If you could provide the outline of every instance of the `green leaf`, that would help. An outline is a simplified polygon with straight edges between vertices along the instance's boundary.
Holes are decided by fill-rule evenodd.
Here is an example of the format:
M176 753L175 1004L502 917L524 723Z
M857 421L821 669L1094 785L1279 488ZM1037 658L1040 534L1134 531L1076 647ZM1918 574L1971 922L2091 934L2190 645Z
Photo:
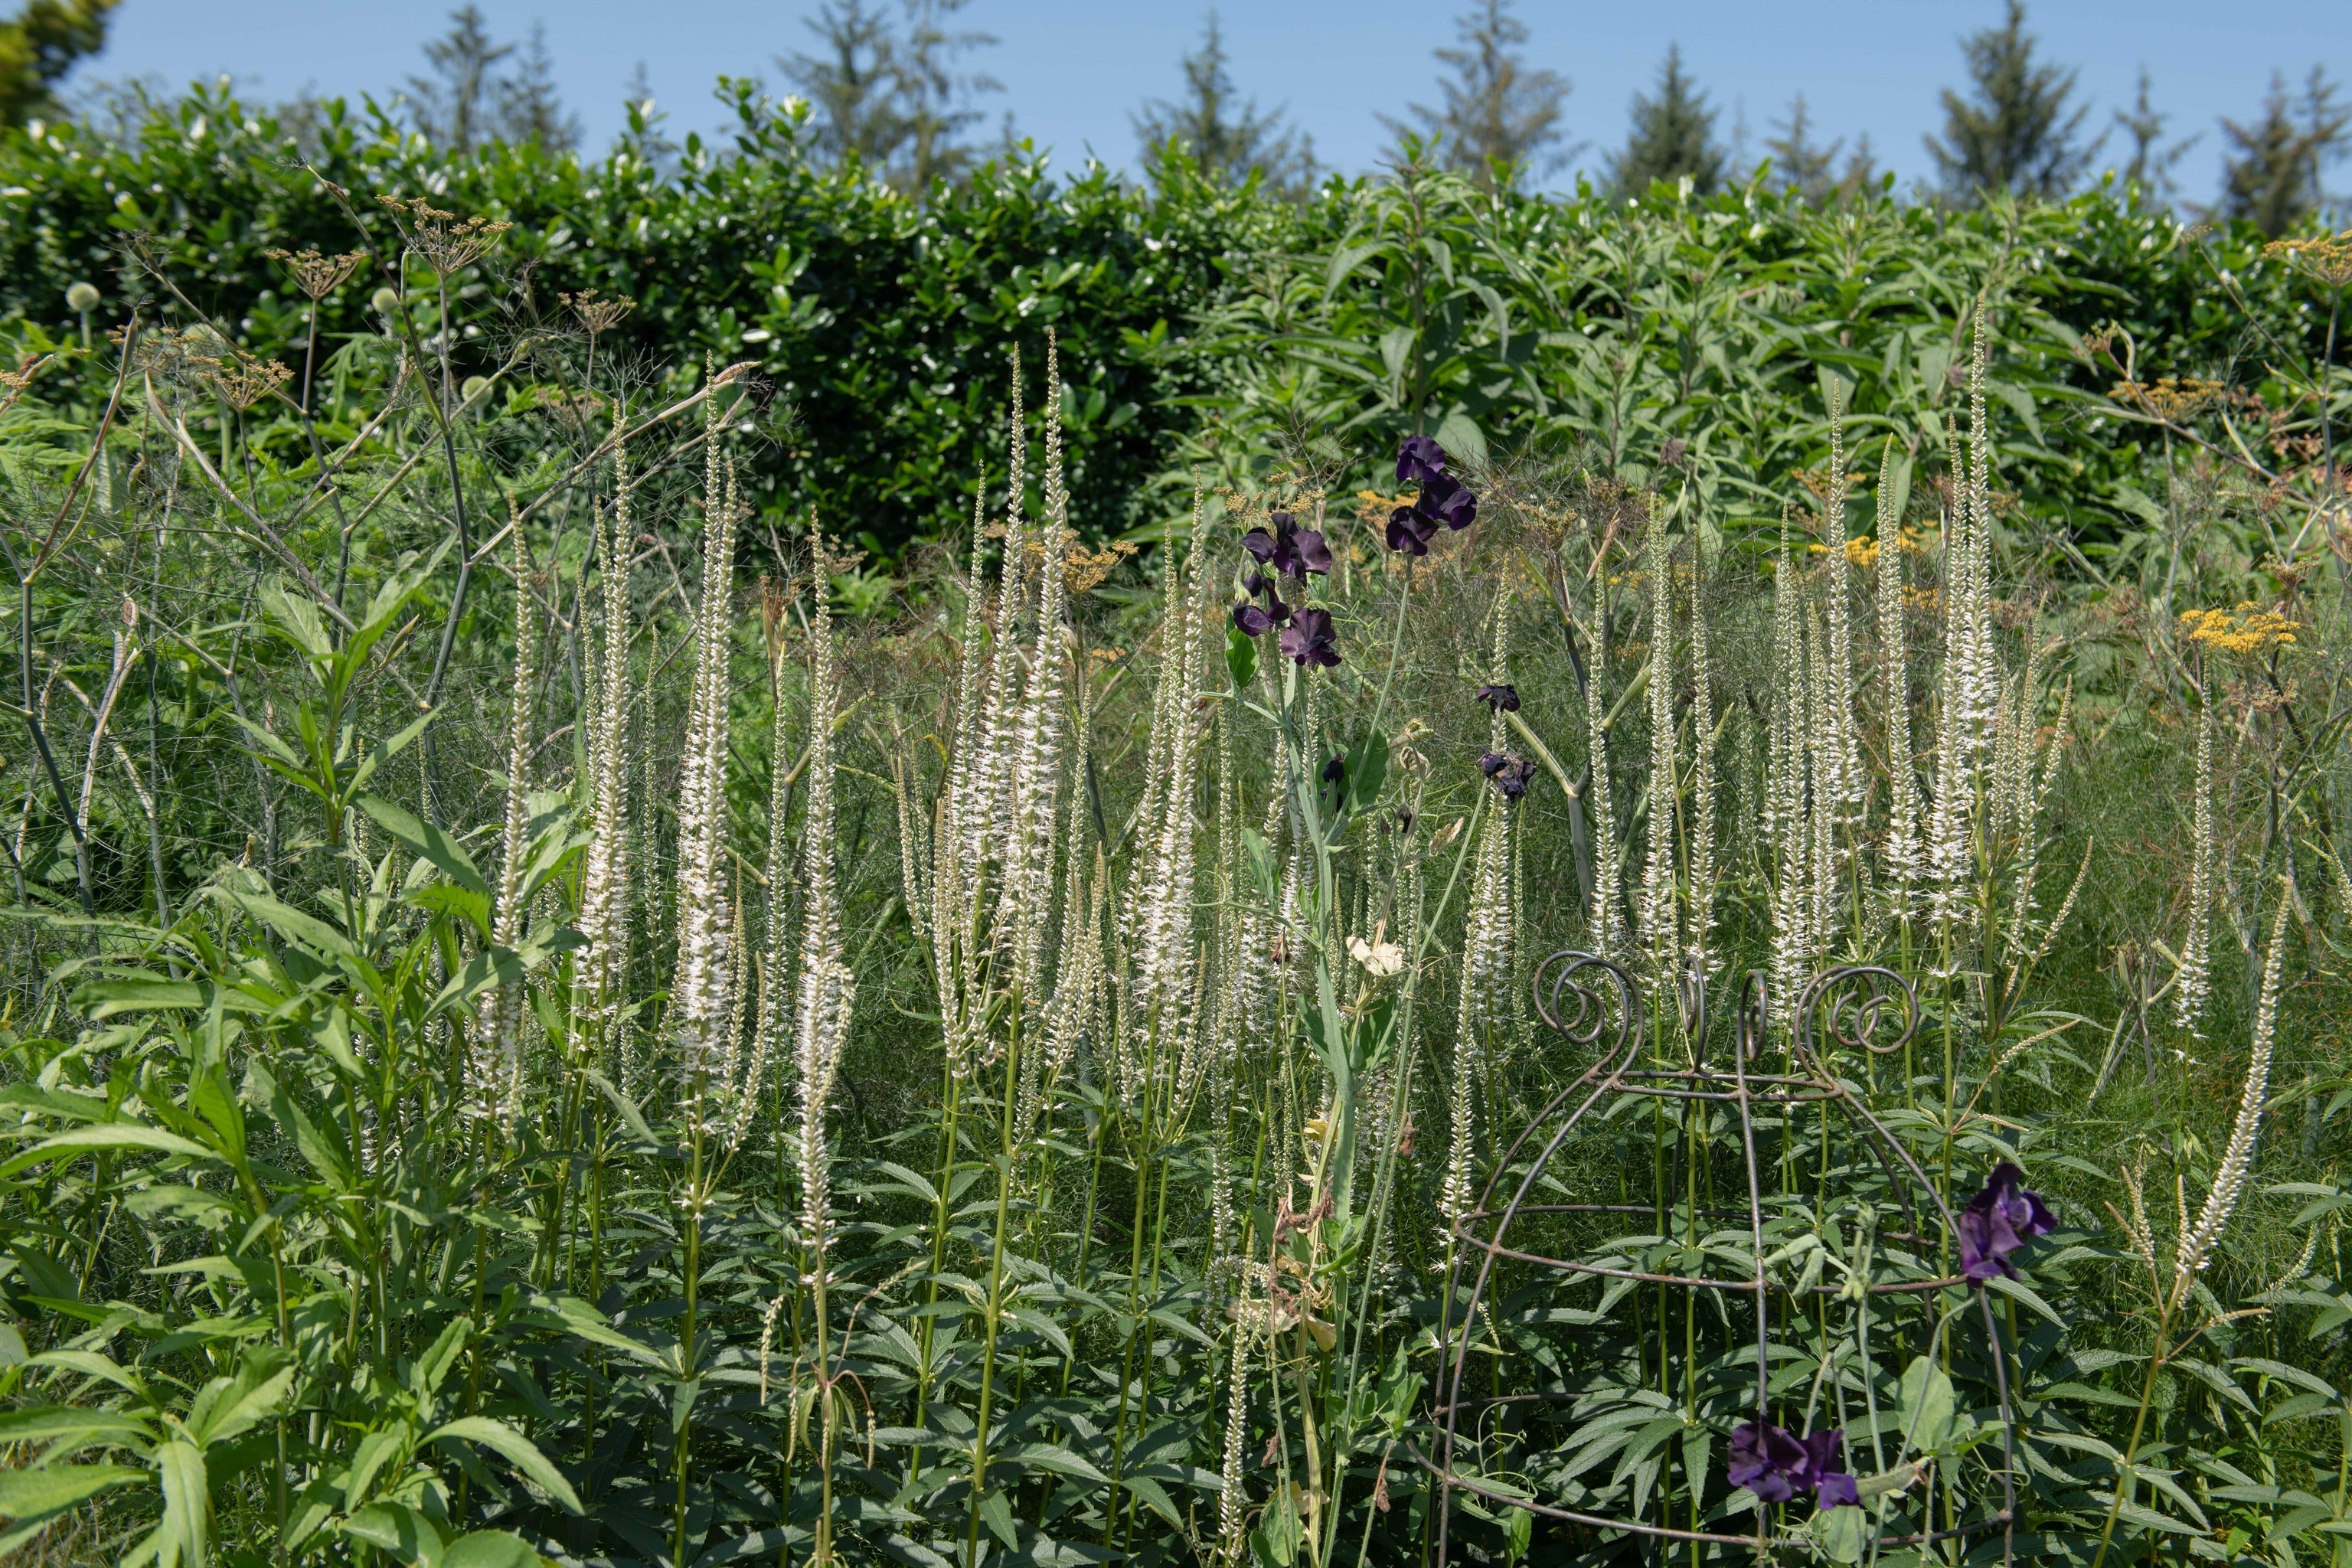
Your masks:
M1899 1397L1900 1425L1906 1446L1915 1452L1928 1453L1937 1451L1950 1435L1956 1405L1949 1377L1924 1355L1911 1362L1901 1381Z
M100 1492L147 1479L148 1472L142 1468L110 1465L88 1465L18 1470L0 1470L0 1520L25 1521L39 1520L71 1507ZM30 1435L22 1440L37 1440Z
M541 1568L543 1559L520 1537L503 1531L476 1531L449 1542L441 1554L440 1568Z
M1237 691L1247 688L1256 676L1259 660L1256 642L1238 626L1228 626L1225 642L1225 663L1234 686Z
M215 1152L186 1138L137 1122L102 1123L54 1136L0 1164L0 1176L12 1175L30 1166L53 1158L140 1148L199 1160L217 1159Z
M1349 752L1346 766L1350 795L1354 810L1360 813L1370 810L1375 804L1384 784L1390 760L1390 749L1385 735L1376 730L1367 732Z
M437 868L461 887L487 900L491 895L490 888L462 846L434 825L423 821L400 805L373 795L362 795L356 802L359 808L413 853Z
M171 980L155 977L130 977L91 981L72 992L76 1005L95 1023L122 1013L192 1009L206 1005L206 987L197 982Z
M570 1483L531 1442L501 1423L483 1416L467 1416L447 1423L426 1435L425 1442L461 1440L495 1450L568 1511L577 1516L584 1511Z
M436 1527L415 1510L400 1503L375 1503L358 1510L340 1525L338 1533L376 1548L415 1568L438 1568L444 1546Z
M268 895L217 886L215 892L250 917L326 960L343 955L356 956L356 950L343 934L328 923Z
M233 1439L265 1418L283 1399L293 1380L294 1367L278 1365L278 1352L271 1350L251 1352L234 1377L212 1379L196 1396L184 1423L191 1437L206 1447Z
M163 1445L155 1457L164 1500L163 1519L153 1534L163 1568L172 1568L175 1563L185 1568L204 1568L209 1549L210 1501L205 1459L202 1450L188 1441L174 1439Z

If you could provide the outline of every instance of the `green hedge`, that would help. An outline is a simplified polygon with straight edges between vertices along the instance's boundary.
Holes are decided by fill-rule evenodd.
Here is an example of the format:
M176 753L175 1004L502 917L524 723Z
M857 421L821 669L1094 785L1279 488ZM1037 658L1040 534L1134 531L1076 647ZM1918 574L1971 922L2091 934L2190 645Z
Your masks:
M2113 377L2077 358L2079 333L2116 320L2143 344L2142 374L2222 375L2286 408L2325 343L2326 301L2261 254L2251 228L2184 246L2174 217L2110 186L2051 207L1950 214L1880 199L1824 212L1750 186L1696 204L1659 186L1645 203L1492 196L1444 174L1329 183L1304 207L1203 182L1178 163L1149 191L1093 165L1065 178L1024 153L916 203L850 171L812 165L804 112L723 81L735 122L730 147L690 138L667 170L646 157L646 127L593 163L509 145L453 158L378 112L328 103L314 163L352 195L381 253L393 237L374 195L414 195L516 226L464 290L476 362L583 287L638 300L603 351L676 376L698 354L756 359L793 416L761 450L754 489L778 515L814 507L877 552L957 532L1005 402L1007 350L1025 350L1034 403L1046 326L1059 334L1077 519L1114 533L1156 523L1196 468L1232 462L1283 424L1339 432L1351 483L1378 480L1370 455L1400 428L1442 428L1496 450L1570 441L1582 459L1653 476L1670 440L1718 505L1766 517L1794 470L1823 460L1818 389L1824 367L1853 384L1858 437L1887 429L1930 453L1950 401L1939 375L1974 299L1991 296L2003 342L1996 390L2020 415L2007 471L2025 506L2110 542L2157 510L2144 434L2095 405ZM196 88L118 143L69 125L0 135L0 321L31 347L70 337L65 285L84 278L101 287L100 326L157 301L133 243L255 353L299 357L305 304L265 251L359 244L279 125L219 89ZM328 303L328 337L377 334L365 274ZM48 385L50 396L89 401L88 362ZM2247 310L2215 284L2216 267L2238 280Z

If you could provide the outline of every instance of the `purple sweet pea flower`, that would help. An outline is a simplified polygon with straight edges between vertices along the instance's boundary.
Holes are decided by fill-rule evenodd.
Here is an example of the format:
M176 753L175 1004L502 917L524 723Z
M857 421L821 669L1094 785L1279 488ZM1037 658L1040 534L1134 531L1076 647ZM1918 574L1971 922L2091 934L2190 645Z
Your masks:
M1232 621L1234 626L1246 636L1254 637L1263 635L1277 624L1277 616L1244 599L1232 607Z
M1406 438L1401 445L1396 462L1396 478L1399 482L1425 485L1443 474L1448 458L1443 448L1433 437L1417 435Z
M1533 777L1533 763L1526 759L1507 758L1503 766L1491 774L1494 784L1506 799L1516 800L1525 795Z
M1842 1463L1843 1431L1832 1429L1814 1432L1801 1439L1782 1428L1762 1422L1750 1422L1735 1428L1731 1437L1727 1478L1732 1484L1750 1490L1765 1502L1786 1502L1801 1490L1813 1491L1817 1504L1823 1509L1859 1502L1858 1488Z
M1326 541L1319 531L1297 529L1292 513L1276 511L1271 515L1272 531L1254 527L1244 535L1243 547L1255 559L1279 573L1299 578L1310 573L1328 575L1332 563Z
M1981 1285L1998 1275L2014 1279L2017 1271L2011 1257L2027 1239L2053 1231L2056 1221L2039 1194L2021 1186L2022 1173L2014 1163L2003 1160L1990 1174L1983 1189L1972 1198L1956 1220L1963 1277Z
M1479 763L1481 773L1492 779L1510 763L1511 759L1506 754L1494 752L1488 752L1482 754Z
M1514 686L1507 683L1494 683L1480 687L1476 695L1479 700L1486 702L1494 712L1518 711L1522 704Z
M1279 652L1302 666L1318 665L1335 667L1340 662L1331 616L1326 609L1308 607L1295 612L1290 625L1283 630L1278 641Z
M1457 531L1467 528L1476 519L1477 497L1457 480L1447 475L1437 474L1423 487L1414 502L1414 509L1431 527L1440 524L1450 530Z
M1860 1499L1855 1480L1846 1470L1842 1458L1843 1433L1841 1429L1825 1429L1809 1433L1802 1440L1807 1454L1817 1505L1824 1509L1845 1505L1858 1505Z
M1417 556L1426 555L1435 527L1411 507L1400 506L1393 510L1385 531L1388 546L1393 552Z
M1735 1428L1730 1438L1727 1479L1735 1486L1750 1490L1765 1502L1787 1502L1807 1481L1811 1458L1805 1445L1786 1430L1761 1421L1744 1424Z

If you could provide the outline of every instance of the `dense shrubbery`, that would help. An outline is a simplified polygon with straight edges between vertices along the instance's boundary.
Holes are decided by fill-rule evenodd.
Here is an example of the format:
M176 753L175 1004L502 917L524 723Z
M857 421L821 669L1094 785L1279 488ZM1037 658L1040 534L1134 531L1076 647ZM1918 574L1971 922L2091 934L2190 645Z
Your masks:
M919 204L846 171L812 168L803 119L735 83L733 144L666 149L646 123L601 162L546 157L530 143L449 157L381 116L329 104L307 158L361 210L362 237L273 121L222 92L199 91L151 113L133 142L108 142L70 125L5 134L0 183L0 315L29 347L73 338L62 280L100 284L99 330L137 308L163 321L189 313L160 290L157 268L250 352L299 363L308 317L270 249L391 252L397 241L374 196L416 197L516 227L458 291L465 369L488 370L583 288L636 301L604 349L638 377L683 374L682 350L756 362L774 398L749 482L779 520L816 505L840 531L881 553L957 532L969 513L981 442L1003 393L1003 344L1051 325L1061 334L1076 518L1090 534L1149 531L1180 513L1195 460L1251 447L1292 411L1331 429L1451 428L1467 448L1500 454L1568 436L1638 479L1679 438L1710 503L1770 520L1790 473L1822 459L1820 423L1785 417L1826 366L1859 384L1855 429L1937 447L1969 301L1990 289L2017 308L1993 390L2019 421L2004 456L2027 509L2091 542L2111 542L2161 503L2142 431L2098 402L2117 376L2080 358L2082 334L2112 324L2141 347L2140 376L2219 377L2282 406L2302 393L2327 337L2326 298L2262 257L2251 227L2185 245L2173 216L2111 186L2055 205L1949 212L1880 199L1825 211L1752 187L1691 203L1662 191L1636 208L1591 194L1560 204L1431 180L1333 182L1304 207L1210 184L1172 157L1150 192L1094 168L1058 180L1037 159L1008 158ZM382 334L367 269L320 313L328 349ZM261 443L293 462L308 450L288 425Z

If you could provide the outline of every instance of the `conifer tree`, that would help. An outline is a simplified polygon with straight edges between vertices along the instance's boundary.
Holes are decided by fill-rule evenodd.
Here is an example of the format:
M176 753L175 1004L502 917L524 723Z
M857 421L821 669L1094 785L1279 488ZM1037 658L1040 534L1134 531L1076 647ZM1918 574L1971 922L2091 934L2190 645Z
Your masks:
M2051 200L2064 195L2096 154L2098 141L2084 144L2080 138L2089 106L2070 107L2078 72L2035 58L2036 37L2026 31L2023 0L2008 0L2004 22L1962 40L1972 92L1967 99L1948 88L1941 95L1947 122L1943 137L1926 137L1926 146L1937 166L1948 196L1969 204L1995 190Z
M1255 100L1241 100L1230 72L1219 17L1213 10L1208 14L1201 48L1181 59L1187 92L1182 101L1152 100L1132 120L1148 165L1157 176L1166 149L1177 142L1205 174L1222 184L1239 186L1256 172L1269 191L1296 198L1311 190L1317 169L1310 138L1286 124L1283 109L1261 113Z
M982 116L970 106L972 96L1002 89L992 78L959 71L958 57L997 41L985 33L950 31L945 24L964 0L902 0L903 24L865 0L827 0L806 23L820 41L819 52L779 58L783 76L810 103L817 129L815 152L821 161L836 165L852 160L901 189L921 194L937 179L958 179L978 161L980 153L961 134Z
M1786 119L1773 122L1775 134L1766 139L1765 147L1771 163L1773 187L1802 195L1809 203L1819 205L1859 192L1876 178L1876 168L1867 134L1861 135L1841 171L1837 160L1846 145L1843 137L1824 146L1813 141L1813 125L1806 99L1801 92L1795 96Z
M1526 26L1511 14L1511 0L1484 0L1479 8L1457 17L1457 47L1434 50L1435 58L1453 72L1452 79L1440 79L1441 107L1410 104L1409 112L1423 132L1440 138L1439 154L1445 163L1484 182L1498 177L1507 184L1526 174L1547 174L1564 165L1575 150L1565 143L1562 118L1570 81L1551 70L1529 67L1524 50L1529 36ZM1407 122L1382 115L1382 123L1394 134L1412 129Z
M2352 147L2352 110L2336 100L2336 86L2314 66L2298 101L2290 98L2283 76L2274 73L2261 119L2250 124L2223 120L2222 130L2231 150L2225 162L2221 211L2228 218L2249 220L2272 238L2284 235L2326 205L2323 171Z
M1721 184L1726 155L1714 135L1716 113L1683 68L1678 44L1671 46L1662 67L1655 97L1636 95L1632 107L1632 129L1626 147L1608 160L1609 183L1622 194L1640 195L1654 181L1674 184L1687 177L1696 195L1711 195Z
M2135 104L2129 110L2115 110L2115 123L2131 142L2131 157L2120 171L2122 178L2158 200L2168 200L2178 190L2171 172L2200 138L2193 136L2163 145L2164 132L2171 118L2154 107L2150 74L2144 65L2139 71Z

